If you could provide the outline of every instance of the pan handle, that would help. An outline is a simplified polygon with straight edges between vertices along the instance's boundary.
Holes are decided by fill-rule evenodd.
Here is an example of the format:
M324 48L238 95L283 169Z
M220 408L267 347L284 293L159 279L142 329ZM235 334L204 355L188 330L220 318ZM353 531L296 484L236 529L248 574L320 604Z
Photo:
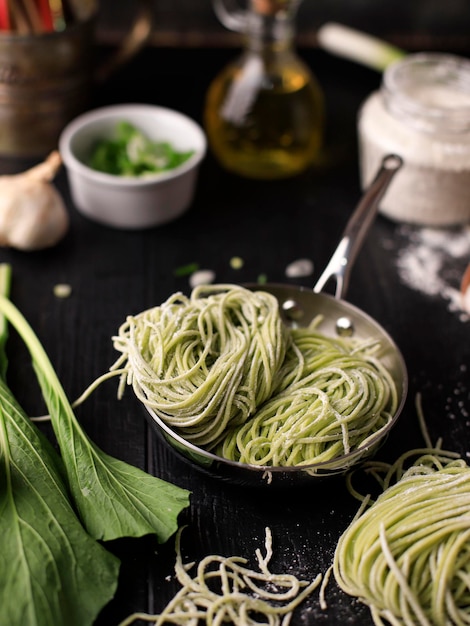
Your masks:
M379 203L383 196L396 172L401 168L403 162L400 156L391 154L384 157L380 167L373 181L368 188L348 221L341 240L329 262L313 289L315 293L320 293L330 279L335 278L336 282L335 298L339 299L343 298L347 290L349 283L350 272L367 234L377 214Z

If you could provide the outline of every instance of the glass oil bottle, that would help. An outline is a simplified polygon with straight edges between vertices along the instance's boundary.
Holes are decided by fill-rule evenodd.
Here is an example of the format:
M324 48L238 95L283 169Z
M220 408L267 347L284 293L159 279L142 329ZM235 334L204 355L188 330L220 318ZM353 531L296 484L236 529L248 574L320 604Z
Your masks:
M205 105L204 122L210 146L217 159L227 169L242 176L258 179L274 179L290 177L302 172L319 159L322 147L324 122L324 101L322 89L308 67L299 57L294 48L294 19L300 0L250 0L247 10L230 11L222 0L213 0L216 13L226 27L244 33L245 44L241 55L226 66L209 87Z

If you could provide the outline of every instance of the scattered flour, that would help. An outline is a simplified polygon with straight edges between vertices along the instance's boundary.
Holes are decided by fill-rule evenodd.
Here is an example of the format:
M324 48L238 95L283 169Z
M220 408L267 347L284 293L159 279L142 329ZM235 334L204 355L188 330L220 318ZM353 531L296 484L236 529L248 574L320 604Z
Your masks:
M447 300L449 310L458 314L462 321L469 321L470 317L465 299L460 290L460 283L465 270L470 262L470 226L465 226L458 229L450 229L418 228L405 225L400 227L399 234L406 243L398 251L396 264L400 278L404 284L430 297L439 297Z

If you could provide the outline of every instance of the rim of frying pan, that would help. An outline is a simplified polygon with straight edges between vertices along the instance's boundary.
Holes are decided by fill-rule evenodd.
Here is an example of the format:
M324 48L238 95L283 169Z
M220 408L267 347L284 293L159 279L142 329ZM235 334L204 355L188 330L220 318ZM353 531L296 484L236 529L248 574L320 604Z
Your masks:
M298 472L315 474L319 470L331 468L336 473L348 470L351 466L347 461L354 461L355 457L365 454L387 436L402 412L407 398L408 390L408 373L404 357L393 339L377 321L358 307L344 300L340 300L327 293L316 293L307 288L279 283L269 283L255 286L261 291L270 292L270 288L275 289L288 289L309 294L313 297L330 299L346 311L350 311L370 325L375 327L383 339L387 341L394 352L401 374L401 381L395 380L399 401L396 412L388 424L378 431L367 440L367 445L356 448L347 453L326 461L288 466L270 465L260 465L230 460L215 454L188 441L169 426L143 401L144 406L157 427L163 431L183 448L194 455L201 456L209 461L244 471L248 470L260 474L294 474ZM202 465L192 458L188 459L195 465ZM243 285L248 288L252 288L256 285ZM177 449L172 443L168 442L176 451Z

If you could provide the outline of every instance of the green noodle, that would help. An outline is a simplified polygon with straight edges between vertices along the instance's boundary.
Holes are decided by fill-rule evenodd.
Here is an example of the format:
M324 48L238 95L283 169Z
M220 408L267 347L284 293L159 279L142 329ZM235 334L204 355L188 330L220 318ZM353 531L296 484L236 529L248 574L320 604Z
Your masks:
M216 450L224 458L255 465L290 466L326 462L368 445L371 438L390 423L396 412L398 403L395 383L387 370L373 354L375 345L350 340L328 338L311 327L291 331L293 342L278 376L277 392L244 424L230 428Z
M135 316L129 316L114 339L114 347L123 354L111 369L121 375L120 396L126 383L131 384L137 397L169 426L188 441L233 461L266 466L292 466L326 462L368 446L375 435L387 427L396 413L398 402L396 386L390 374L375 355L378 346L376 342L327 337L316 330L317 319L309 328L289 330L282 322L277 299L267 292L250 290L232 285L210 285L195 288L189 297L176 293L163 304Z
M244 288L228 285L195 287L189 298L181 294L174 294L163 304L135 316L129 316L114 339L114 347L123 354L113 368L125 368L121 377L120 394L126 383L131 384L137 397L164 421L192 443L209 447L219 440L228 426L245 422L258 406L272 394L275 377L284 359L288 343L288 333L280 317L277 300L274 296L262 291L253 292Z
M231 624L235 626L288 626L293 612L321 583L321 575L317 576L312 582L302 581L292 574L276 574L271 572L268 566L272 555L272 537L270 529L266 527L266 555L262 555L260 550L256 551L259 570L254 570L247 566L247 560L241 557L225 557L217 555L210 555L201 560L197 566L195 575L191 576L188 572L194 567L195 563L183 564L180 546L181 528L177 535L175 573L181 588L160 614L156 615L137 613L131 615L119 625L128 626L138 620L144 620L158 626L169 624L184 626L197 626L201 623L216 626Z
M392 466L377 468L384 490L369 508L363 507L338 541L332 569L338 584L346 593L359 598L370 607L375 625L391 624L405 626L468 626L470 622L470 468L453 454L436 449L427 449L405 470L405 464L416 451L405 454Z

